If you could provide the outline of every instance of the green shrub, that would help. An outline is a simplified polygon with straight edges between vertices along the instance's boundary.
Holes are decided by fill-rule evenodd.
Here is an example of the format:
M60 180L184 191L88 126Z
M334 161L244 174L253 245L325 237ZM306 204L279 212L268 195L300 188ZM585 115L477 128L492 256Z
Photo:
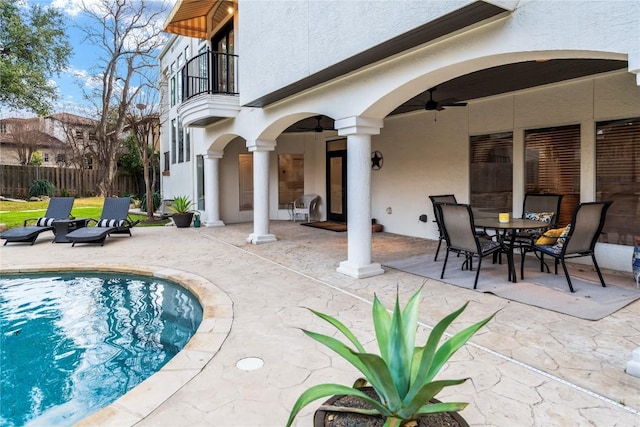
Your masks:
M29 194L33 197L46 196L53 197L55 193L55 186L47 180L35 180L30 188Z
M154 212L159 209L160 205L162 201L162 197L160 193L158 192L154 192L153 195L153 210ZM147 208L147 201L146 194L143 194L140 205L141 211L146 212Z
M69 197L70 195L70 194L66 188L67 187L63 187L60 192L62 197Z

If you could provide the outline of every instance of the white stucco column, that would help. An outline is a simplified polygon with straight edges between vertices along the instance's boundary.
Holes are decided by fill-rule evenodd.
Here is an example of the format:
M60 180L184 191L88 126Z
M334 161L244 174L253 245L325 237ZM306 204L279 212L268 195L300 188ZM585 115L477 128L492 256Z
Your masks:
M340 135L347 136L347 194L348 252L346 261L341 262L337 270L340 273L357 278L363 278L385 273L380 264L371 262L372 244L371 211L371 135L378 134L383 124L382 120L359 117L351 117L335 121L335 127Z
M219 193L220 195L219 174L219 160L223 157L223 153L219 151L210 151L204 156L205 204L205 217L202 224L206 227L224 226L225 224L221 221L220 216Z
M254 231L248 236L247 241L253 244L257 244L273 242L277 240L275 235L269 233L269 160L270 152L274 150L276 142L274 141L255 140L257 141L247 141L247 147L249 151L253 153L253 171L254 195L253 199L254 221Z

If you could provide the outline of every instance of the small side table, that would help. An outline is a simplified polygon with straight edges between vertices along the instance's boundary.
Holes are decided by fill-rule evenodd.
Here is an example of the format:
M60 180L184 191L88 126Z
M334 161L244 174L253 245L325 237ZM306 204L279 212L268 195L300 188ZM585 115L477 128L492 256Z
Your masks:
M55 237L52 243L71 243L71 241L66 238L66 234L74 230L79 228L86 227L90 219L88 218L78 218L74 219L56 220L53 223Z

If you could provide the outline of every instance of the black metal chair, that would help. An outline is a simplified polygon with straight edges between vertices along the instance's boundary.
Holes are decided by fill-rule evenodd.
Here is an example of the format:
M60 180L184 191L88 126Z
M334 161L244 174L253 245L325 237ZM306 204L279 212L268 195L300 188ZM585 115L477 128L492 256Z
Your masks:
M564 195L560 194L541 194L527 193L524 197L522 218L549 222L549 228L558 228L561 202ZM519 248L522 260L524 260L526 253L532 251L532 247L537 239L545 232L543 228L538 230L531 230L526 233L519 233L515 235L514 247ZM523 274L523 270L521 267L521 278Z
M574 211L571 223L566 237L559 237L557 243L553 245L540 245L534 244L531 249L540 253L541 271L544 263L544 255L548 255L554 258L555 264L555 275L558 271L558 264L561 262L570 291L575 293L566 265L565 260L571 258L591 256L594 267L597 273L602 286L606 287L605 283L595 257L595 246L605 223L606 213L612 202L608 201L599 202L583 203L578 205ZM521 261L521 271L523 268L524 256Z
M439 236L438 239L438 244L435 255L434 260L436 262L438 256L442 241L446 241L444 234L442 223L440 216L439 211L436 207L436 204L441 203L457 203L455 195L451 194L445 195L435 195L429 196L433 206L434 216L438 229Z
M469 270L473 270L472 260L474 256L478 258L478 262L474 284L474 289L476 289L480 270L483 258L498 252L502 249L502 245L498 242L485 237L481 237L476 233L472 211L470 205L465 204L445 203L436 203L436 208L439 212L442 227L447 245L447 250L441 275L443 280L449 254L452 251L465 257L465 264ZM509 269L511 265L512 258L509 256L510 262Z

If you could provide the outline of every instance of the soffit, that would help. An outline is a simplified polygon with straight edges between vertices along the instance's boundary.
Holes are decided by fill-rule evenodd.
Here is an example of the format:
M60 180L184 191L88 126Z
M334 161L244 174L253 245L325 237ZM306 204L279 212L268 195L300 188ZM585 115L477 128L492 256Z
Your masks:
M179 35L196 38L204 39L208 36L207 17L213 9L211 29L215 28L218 24L224 21L229 15L229 9L234 7L233 1L192 0L179 0L174 6L164 25L164 32Z

